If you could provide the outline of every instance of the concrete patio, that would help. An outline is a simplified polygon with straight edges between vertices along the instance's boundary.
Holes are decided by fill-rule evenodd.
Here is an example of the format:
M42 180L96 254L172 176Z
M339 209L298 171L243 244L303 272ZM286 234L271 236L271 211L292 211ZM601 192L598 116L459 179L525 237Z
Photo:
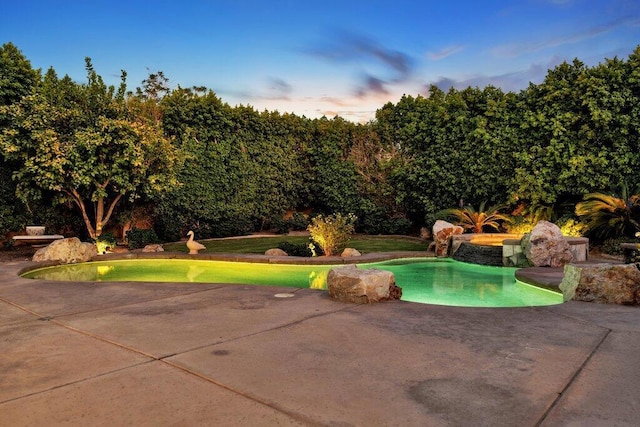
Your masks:
M636 426L640 421L640 314L639 308L574 302L548 307L492 309L446 307L397 301L365 306L348 305L330 300L325 292L306 289L211 284L46 282L19 278L17 274L28 262L0 263L0 424L8 426L40 425L195 425L250 426L292 425L371 426L558 426ZM562 272L546 269L536 278L545 283L556 283ZM281 292L293 292L294 298L276 298Z

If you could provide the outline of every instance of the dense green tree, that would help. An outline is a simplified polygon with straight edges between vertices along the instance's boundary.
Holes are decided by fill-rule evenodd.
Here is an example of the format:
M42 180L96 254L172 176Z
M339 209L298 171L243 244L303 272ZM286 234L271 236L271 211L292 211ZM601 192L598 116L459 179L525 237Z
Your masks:
M221 226L225 221L223 213L232 211L232 201L236 196L231 189L235 177L232 172L236 156L233 152L235 148L230 146L226 138L230 124L227 111L229 107L220 100L212 91L200 96L189 89L179 87L161 100L164 132L174 139L184 152L186 161L177 174L181 185L157 196L156 212L160 236L172 240L178 239L185 232L184 228L193 228L202 238L222 234L216 228ZM231 208L225 211L225 206Z
M20 167L15 173L18 194L28 197L33 187L56 192L60 202L73 202L80 211L89 236L96 239L110 219L117 204L124 196L134 200L139 194L163 190L176 183L171 170L178 160L175 151L160 129L129 115L125 104L126 74L123 72L120 87L106 86L87 57L86 62L87 84L74 84L68 77L58 80L52 69L46 74L38 90L10 106L0 107L10 120L0 136L0 144L7 159L20 162Z
M357 175L355 165L348 160L353 124L339 117L331 119L324 118L313 120L311 127L311 140L308 144L306 152L310 166L308 178L312 205L319 211L323 213L344 212L355 213L359 210L360 198L357 191Z
M18 101L23 97L31 93L32 89L39 81L39 71L33 69L30 62L15 45L10 42L0 46L0 105L9 105Z
M250 198L256 225L260 228L274 219L282 217L286 211L294 210L303 203L303 198L306 193L305 184L305 160L299 137L295 130L295 119L291 117L269 112L257 113L250 107L236 107L233 111L234 123L237 129L235 135L242 147L247 163L247 171L250 177L244 181L245 190Z
M163 122L167 133L176 137L190 156L179 177L184 185L165 195L159 208L164 212L181 212L181 229L186 227L199 228L200 235L215 236L241 233L258 229L300 205L305 168L301 161L301 148L299 144L300 119L293 116L274 113L258 113L252 107L242 106L232 108L225 104L211 91L205 92L179 88L163 100L164 117ZM176 235L178 230L173 230L172 235Z
M466 205L515 203L530 210L574 206L585 194L614 190L625 184L636 189L640 181L640 46L625 60L615 58L589 68L577 60L554 67L540 85L531 84L519 93L505 93L494 87L441 90L430 86L427 96L403 96L396 104L388 103L377 111L375 122L355 124L338 117L313 119L267 111L258 112L249 106L230 106L204 87L169 89L168 80L161 71L150 74L135 92L125 93L124 81L119 88L107 87L87 63L89 83L82 85L49 69L41 79L14 45L2 46L0 123L4 123L1 139L6 158L0 165L3 175L17 177L18 193L30 204L52 190L79 206L90 233L97 234L121 199L148 193L151 187L166 189L151 198L157 221L165 238L177 238L190 227L203 237L239 234L281 223L284 214L299 211L329 214L340 212L357 215L356 230L373 233L406 232L408 217L417 225L430 225L440 210ZM179 152L188 157L177 176L182 185L166 186L166 175L152 172L161 164L173 165ZM94 220L89 221L88 201L94 204Z
M371 234L406 234L410 227L410 223L406 216L406 210L402 204L397 203L395 189L392 183L392 175L398 165L404 161L400 152L395 145L384 143L370 123L362 125L356 125L352 133L348 158L353 164L355 169L357 190L361 198L359 209L355 211L358 217L357 229L361 232Z
M0 134L8 123L8 117L2 108L16 103L26 96L32 93L34 86L38 83L39 71L33 69L29 60L11 42L0 46ZM31 217L30 206L16 196L16 184L12 179L13 171L19 167L19 162L6 160L0 156L0 208L0 238L10 231L19 231Z
M174 212L181 217L180 232L187 227L197 227L201 236L217 236L260 229L279 222L286 212L311 209L320 213L351 212L364 218L368 228L380 232L379 215L401 215L395 207L392 188L387 181L390 155L370 126L354 124L339 118L310 120L293 115L274 112L259 113L249 106L228 107L212 92L205 93L179 88L163 100L163 122L167 133L177 138L191 157L179 177L184 186L164 195L158 207L163 213ZM176 237L178 229L170 233ZM196 207L192 198L199 200Z
M623 181L635 185L638 181L636 170L640 166L638 144L638 120L632 111L637 108L639 92L631 84L632 74L637 71L637 65L614 58L590 69L576 59L570 64L566 62L549 71L545 81L538 85L531 84L523 95L524 117L520 125L521 137L524 143L520 152L516 155L518 162L513 189L519 196L532 202L550 204L569 200L575 202L584 194L605 189L618 188Z
M399 200L406 205L415 222L429 222L435 219L437 212L458 205L462 199L465 203L478 204L485 200L495 203L502 203L511 181L514 162L512 153L518 142L512 128L517 121L516 96L490 86L484 89L470 88L460 91L453 89L446 93L435 87L431 87L429 98L404 96L397 106L387 105L378 114L377 126L384 138L392 140L399 147L406 159L406 163L398 165L393 176Z

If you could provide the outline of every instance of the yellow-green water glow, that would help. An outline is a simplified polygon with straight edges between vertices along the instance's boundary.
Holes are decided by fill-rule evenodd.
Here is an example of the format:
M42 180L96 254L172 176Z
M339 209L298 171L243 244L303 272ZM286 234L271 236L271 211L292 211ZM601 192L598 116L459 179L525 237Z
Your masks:
M329 269L343 265L309 265L256 263L179 259L138 259L105 261L50 267L30 271L22 276L28 278L61 281L81 281L94 282L107 281L188 282L246 284L303 288L326 289L326 279ZM361 268L377 268L393 272L397 283L403 290L403 300L422 303L457 306L482 307L514 307L562 304L562 294L526 284L515 280L515 268L482 266L449 260L450 259L404 259L357 265Z

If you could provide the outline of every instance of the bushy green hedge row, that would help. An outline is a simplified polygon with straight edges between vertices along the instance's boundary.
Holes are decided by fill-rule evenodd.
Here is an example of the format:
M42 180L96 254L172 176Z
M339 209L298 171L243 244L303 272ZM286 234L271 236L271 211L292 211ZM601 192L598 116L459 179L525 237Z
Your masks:
M634 193L640 181L640 46L625 60L615 58L589 68L577 60L551 69L543 82L515 94L492 87L442 90L431 86L428 96L406 96L377 110L375 121L358 125L337 117L313 119L275 112L258 112L247 106L229 107L213 91L176 88L157 99L147 97L130 104L138 108L150 108L177 152L185 159L178 173L179 184L160 194L136 199L152 205L155 230L162 241L176 241L193 229L199 238L230 236L268 229L280 232L303 228L302 211L314 214L351 213L357 216L356 231L374 234L404 234L432 224L441 210L462 205L498 204L510 206L526 205L552 209L558 216L571 215L576 204L586 193L617 190L624 184ZM11 193L12 164L0 162L0 193L8 201L0 209L0 224L3 234L36 220L53 223L61 215L47 214L47 218L35 218L48 210L29 211ZM19 90L0 94L1 106L11 104L30 92L38 80L28 61L17 61L18 67L3 69L2 79L22 83ZM56 194L39 194L39 204L51 204ZM4 47L13 57L19 57L14 48ZM283 220L290 212L296 212L292 220ZM71 227L82 230L82 222ZM0 109L0 127L4 120Z

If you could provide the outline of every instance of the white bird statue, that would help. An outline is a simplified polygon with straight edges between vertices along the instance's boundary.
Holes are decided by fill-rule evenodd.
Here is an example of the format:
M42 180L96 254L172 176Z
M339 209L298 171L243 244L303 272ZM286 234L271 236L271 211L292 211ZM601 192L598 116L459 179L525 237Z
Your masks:
M194 241L194 232L190 230L187 235L190 237L186 243L186 245L189 250L189 254L198 254L198 250L202 250L207 248L202 244L196 241Z

